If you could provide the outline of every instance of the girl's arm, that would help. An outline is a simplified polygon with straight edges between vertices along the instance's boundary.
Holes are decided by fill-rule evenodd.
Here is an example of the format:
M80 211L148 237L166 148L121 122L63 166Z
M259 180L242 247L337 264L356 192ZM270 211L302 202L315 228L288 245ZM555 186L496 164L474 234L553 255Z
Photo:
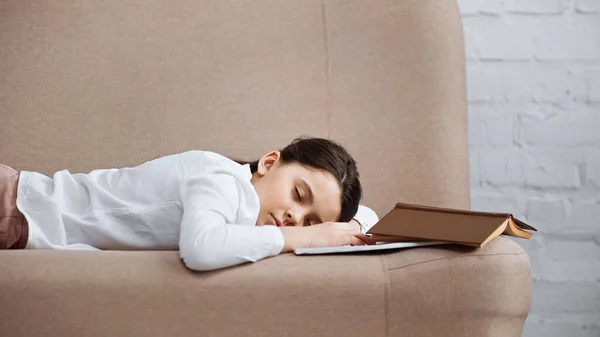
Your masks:
M274 226L256 226L252 223L235 224L238 212L247 205L242 187L235 177L222 173L214 173L189 179L181 188L183 211L180 233L179 250L180 256L186 266L193 270L203 271L219 269L248 262L253 262L285 252L289 252L295 248L334 245L361 244L366 238L360 239L360 231L350 224L330 223L312 226L314 227L281 228ZM367 230L378 220L376 214L369 208L361 206L355 217L362 225L363 232Z
M194 177L188 180L181 188L183 211L180 233L179 250L180 256L186 266L191 269L201 271L218 269L249 262L254 262L267 257L277 255L283 250L284 238L278 227L272 226L256 226L251 222L257 219L248 219L249 223L241 224L235 224L239 212L243 213L248 196L244 195L243 188L233 175L222 173L213 173L202 176Z

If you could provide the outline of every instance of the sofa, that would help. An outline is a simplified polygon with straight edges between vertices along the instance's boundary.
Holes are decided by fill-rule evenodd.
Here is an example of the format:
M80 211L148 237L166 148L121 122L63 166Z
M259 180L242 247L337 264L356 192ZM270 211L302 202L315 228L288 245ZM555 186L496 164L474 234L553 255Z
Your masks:
M252 160L269 151L280 148L299 135L322 136L340 141L357 160L364 189L363 202L382 216L398 202L469 209L470 201L464 44L460 17L455 0L392 0L370 1L343 0L269 1L264 0L180 1L4 0L0 5L0 162L18 169L51 173L66 168L73 172L135 165L155 157L194 149L209 150L237 158ZM531 305L531 272L527 253L513 240L500 236L481 249L447 245L368 253L299 256L286 254L230 268L208 272L193 272L185 268L176 251L85 251L29 250L0 252L0 336L378 336L520 336Z

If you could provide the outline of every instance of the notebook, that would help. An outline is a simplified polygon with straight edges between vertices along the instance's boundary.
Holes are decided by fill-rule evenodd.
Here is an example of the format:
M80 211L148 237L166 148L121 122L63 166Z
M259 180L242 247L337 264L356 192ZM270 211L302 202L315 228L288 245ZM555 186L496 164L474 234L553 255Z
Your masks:
M336 247L301 248L295 249L294 252L297 255L306 255L329 254L351 253L356 252L381 251L382 250L394 250L418 247L446 244L446 242L393 242L389 243L385 242L380 242L375 245L352 246L348 245Z

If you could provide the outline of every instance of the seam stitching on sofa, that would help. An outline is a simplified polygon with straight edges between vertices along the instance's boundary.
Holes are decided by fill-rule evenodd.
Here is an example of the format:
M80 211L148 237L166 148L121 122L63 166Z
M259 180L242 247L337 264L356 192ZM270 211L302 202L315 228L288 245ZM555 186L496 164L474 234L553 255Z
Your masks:
M390 306L391 288L389 273L390 269L387 268L387 264L385 260L382 255L379 255L379 258L382 270L382 275L384 286L384 294L385 316L385 335L386 337L390 336L390 320L391 310Z
M419 262L406 265L388 269L389 271L401 269L412 266L426 263L444 260L449 260L459 258L465 258L465 256L456 256L454 257L440 258L436 259ZM516 254L508 254L504 253L492 254L472 255L466 257L473 257L494 256L521 256L527 253L524 250L522 253Z
M327 7L325 1L327 0L322 0L321 3L322 18L323 32L324 45L325 57L325 66L326 84L327 102L328 134L329 137L332 137L332 118L333 120L331 105L331 83L330 79L331 75L330 73L331 67L330 61L329 44L327 22L327 13L326 11Z

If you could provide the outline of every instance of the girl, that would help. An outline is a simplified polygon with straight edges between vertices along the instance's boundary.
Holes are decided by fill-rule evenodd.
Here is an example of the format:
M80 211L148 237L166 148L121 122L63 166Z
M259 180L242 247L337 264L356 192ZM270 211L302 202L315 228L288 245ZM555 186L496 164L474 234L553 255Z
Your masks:
M0 248L108 249L119 250L179 250L180 257L188 268L195 270L212 270L258 260L304 247L374 244L363 232L378 220L373 211L358 204L362 193L355 161L344 148L330 140L319 138L299 138L280 151L269 152L253 163L237 162L211 152L191 151L155 159L132 168L95 170L87 174L73 174L66 170L55 173L52 178L39 173L23 171L19 173L4 165L0 166Z

